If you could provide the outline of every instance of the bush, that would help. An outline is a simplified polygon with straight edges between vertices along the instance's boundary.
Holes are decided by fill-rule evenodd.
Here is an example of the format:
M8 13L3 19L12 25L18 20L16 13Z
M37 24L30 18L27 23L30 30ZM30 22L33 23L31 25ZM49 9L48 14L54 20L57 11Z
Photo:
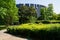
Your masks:
M41 22L44 24L49 24L51 22L49 21L45 21L45 20Z
M30 20L29 19L25 17L23 17L19 18L20 25L21 24L26 23Z
M25 36L35 38L39 38L41 40L55 40L60 39L60 25L58 24L23 24L19 26L12 26L7 29L7 33L8 32L12 34Z
M37 20L35 23L37 24L42 23L42 20Z
M51 23L56 23L54 24L59 23L60 23L60 20L50 20Z
M41 22L37 21L34 23L38 24Z
M32 16L31 16L29 20L30 23L35 23L37 20L37 18Z

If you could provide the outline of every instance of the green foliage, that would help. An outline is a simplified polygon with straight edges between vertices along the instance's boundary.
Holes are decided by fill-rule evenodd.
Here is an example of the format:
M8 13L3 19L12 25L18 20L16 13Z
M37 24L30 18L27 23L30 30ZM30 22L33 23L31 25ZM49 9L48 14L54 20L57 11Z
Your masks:
M37 20L37 18L31 16L29 20L30 23L35 23Z
M33 21L29 21L32 20L33 17L33 19L36 18L36 11L34 7L33 7L21 6L19 9L18 15L19 13L19 22L22 23L32 22Z
M34 23L40 24L38 23L47 24L58 24L56 23L60 24L60 20L38 20Z
M17 10L15 2L15 0L0 0L0 15L4 21L6 25L8 24L12 24L13 22L14 21L15 21L18 14L17 15Z
M49 15L47 15L50 21L51 20L53 19L52 15L53 17L53 4L48 4L47 13Z
M43 20L44 18L45 11L44 8L42 8L40 9L41 15L39 18Z
M60 20L60 14L57 14L57 20Z
M5 27L0 27L0 30L5 29L7 28Z
M50 17L53 13L53 4L48 4L48 8L47 11Z
M53 20L57 20L57 16L58 17L56 13L53 13L52 18L53 16Z
M8 28L4 25L0 25L0 30L1 30Z
M47 20L42 21L43 24L50 24L51 22Z
M50 40L51 40L55 39L53 40L60 39L60 24L32 24L28 23L30 24L23 24L19 26L12 26L7 29L8 32L12 34L25 36L30 37L38 38L42 40L47 40L45 39Z
M42 7L40 10L41 14L40 12L41 16L37 19L44 20L53 20L53 12L54 14L53 9L53 4L48 4L48 7Z
M40 12L41 16L37 19L43 20L47 20L47 12L46 14L47 8L46 7L42 7L40 10Z

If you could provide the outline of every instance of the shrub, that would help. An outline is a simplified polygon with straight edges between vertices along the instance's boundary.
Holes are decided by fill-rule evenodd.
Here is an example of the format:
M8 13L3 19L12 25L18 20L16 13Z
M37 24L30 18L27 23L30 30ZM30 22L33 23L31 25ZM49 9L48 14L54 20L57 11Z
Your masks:
M37 21L34 23L38 24L41 22Z
M37 20L37 18L32 16L31 16L29 20L30 23L35 23Z
M20 35L30 37L34 38L38 38L42 40L55 40L60 39L60 25L58 24L23 24L19 26L12 26L7 29L7 33L8 32L12 34L14 34L17 35L15 34Z
M50 20L51 23L60 23L60 20Z
M45 20L41 22L44 24L49 24L51 22L49 21L45 21Z

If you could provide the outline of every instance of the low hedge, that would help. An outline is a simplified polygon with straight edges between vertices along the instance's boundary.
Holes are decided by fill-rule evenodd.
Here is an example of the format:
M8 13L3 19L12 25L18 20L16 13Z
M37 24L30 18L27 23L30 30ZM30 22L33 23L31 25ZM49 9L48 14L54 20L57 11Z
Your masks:
M25 36L27 37L38 38L41 40L55 40L60 39L60 25L58 24L23 24L19 26L12 26L7 28L7 32L12 34Z

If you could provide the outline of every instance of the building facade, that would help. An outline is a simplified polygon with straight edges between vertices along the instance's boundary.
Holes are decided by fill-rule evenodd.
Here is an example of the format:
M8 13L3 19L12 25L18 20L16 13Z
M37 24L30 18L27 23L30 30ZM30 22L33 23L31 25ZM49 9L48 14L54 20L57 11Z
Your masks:
M38 4L33 4L25 3L27 4L19 3L21 4L17 4L18 9L20 6L29 6L27 7L33 6L36 10L37 14L37 17L40 17L40 9L41 7L45 7L45 6Z

